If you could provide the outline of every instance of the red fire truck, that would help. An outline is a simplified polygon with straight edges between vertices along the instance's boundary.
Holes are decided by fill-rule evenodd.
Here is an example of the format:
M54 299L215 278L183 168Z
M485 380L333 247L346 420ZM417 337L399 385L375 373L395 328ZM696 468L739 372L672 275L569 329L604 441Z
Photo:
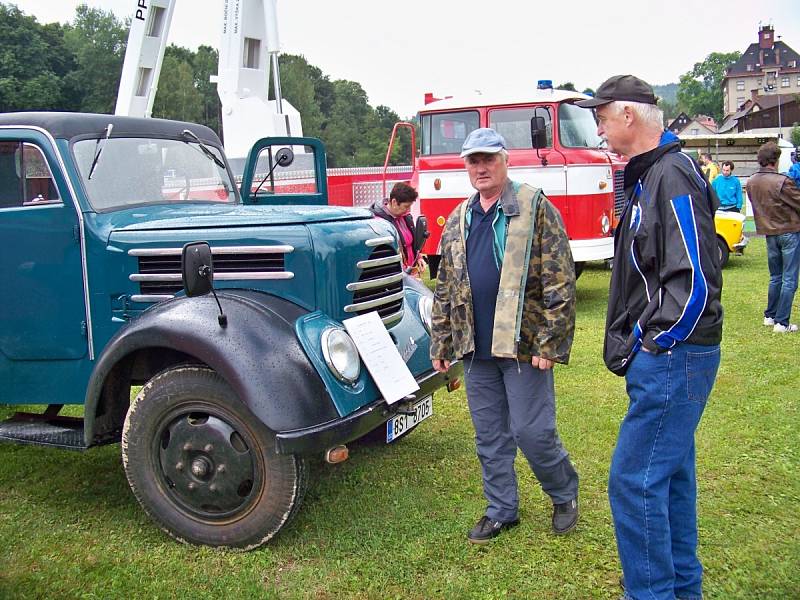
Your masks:
M447 217L457 204L473 192L460 153L464 139L473 129L490 126L503 135L509 147L509 176L516 181L528 183L541 188L560 211L565 223L578 274L586 261L610 259L613 255L613 229L624 206L623 179L624 159L604 149L591 111L575 106L575 101L588 97L576 92L553 89L549 81L540 81L537 89L523 97L496 97L482 94L469 97L437 99L426 93L424 107L418 112L419 156L412 157L413 166L329 170L328 186L331 204L367 206L378 197L386 196L394 181L409 181L419 191L420 199L414 209L428 218L431 235L423 249L435 274L438 265L440 236ZM387 162L395 139L396 127L387 154ZM415 127L406 123L414 138Z
M463 162L459 155L464 138L477 127L491 127L503 135L509 147L509 175L511 179L540 187L560 211L568 233L577 270L581 272L584 261L609 259L613 256L613 228L624 206L623 181L624 159L600 147L602 140L596 135L596 124L591 111L575 106L574 102L587 97L577 92L552 89L550 82L540 81L538 89L520 98L479 95L471 97L437 99L428 93L418 116L421 137L420 152L411 180L420 193L419 211L428 218L431 235L423 250L429 257L434 271L438 261L440 236L447 217L457 204L473 192ZM539 142L534 145L532 130L539 127Z

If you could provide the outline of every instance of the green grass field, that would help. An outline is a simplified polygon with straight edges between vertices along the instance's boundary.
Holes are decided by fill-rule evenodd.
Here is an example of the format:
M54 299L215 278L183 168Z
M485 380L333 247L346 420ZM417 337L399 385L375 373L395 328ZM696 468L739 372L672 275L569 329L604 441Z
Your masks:
M405 439L389 447L376 443L352 443L350 460L331 467L314 458L310 490L297 519L266 547L250 553L231 553L176 544L149 521L128 489L117 444L81 453L8 445L0 445L0 598L305 598L322 599L535 598L554 599L617 598L619 569L606 492L609 461L626 404L623 381L607 372L600 358L609 273L598 266L587 269L578 284L578 322L571 364L556 370L560 433L581 476L581 521L574 534L558 538L549 531L550 505L522 459L518 460L522 524L485 547L468 545L464 534L485 509L471 426L463 392L434 397L434 416ZM725 322L722 363L718 380L697 435L700 549L706 572L707 598L800 598L800 505L799 460L800 335L780 337L761 325L767 281L764 239L755 239L745 257L733 257L724 273ZM0 418L13 411L3 407Z

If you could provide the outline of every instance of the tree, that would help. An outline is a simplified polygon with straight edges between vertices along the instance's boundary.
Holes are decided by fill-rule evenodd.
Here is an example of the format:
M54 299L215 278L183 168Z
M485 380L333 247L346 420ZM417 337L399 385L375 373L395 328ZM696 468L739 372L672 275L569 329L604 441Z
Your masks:
M800 147L800 123L794 123L790 135L790 139L792 143L795 147Z
M723 96L722 83L726 69L740 58L741 54L737 52L723 53L714 52L708 55L704 61L695 64L692 70L681 76L677 91L678 111L682 110L691 116L702 114L709 115L719 122L723 117Z
M216 84L209 81L212 75L217 74L218 68L218 50L206 45L201 45L196 52L192 63L194 72L194 80L195 86L201 97L202 107L201 123L210 127L219 134L221 130L221 105Z
M333 82L334 100L331 110L331 116L325 127L323 139L329 150L329 165L340 167L360 166L355 156L363 146L364 134L367 128L367 120L371 114L372 110L367 101L367 94L357 82L345 80L338 80Z
M153 116L164 118L195 122L199 121L203 111L201 94L195 87L194 73L191 64L171 54L164 57L159 84L153 107Z
M677 103L661 99L658 104L659 108L661 108L663 112L665 120L668 123L675 119L680 112L677 107Z
M76 15L72 25L66 27L64 35L67 49L75 56L76 66L67 76L65 84L70 86L77 96L78 109L86 112L111 113L115 107L127 37L128 28L111 13L82 4L76 8Z
M555 89L560 89L568 91L577 91L577 90L572 82L565 82L567 83L560 84L555 86Z
M63 29L61 25L40 25L35 18L26 15L16 7L0 4L0 37L3 41L0 51L0 111L75 109L73 101L65 91L64 78L74 66L74 57L65 46Z
M316 95L314 80L317 75L303 56L284 55L279 58L282 94L301 115L304 135L322 138L324 119Z

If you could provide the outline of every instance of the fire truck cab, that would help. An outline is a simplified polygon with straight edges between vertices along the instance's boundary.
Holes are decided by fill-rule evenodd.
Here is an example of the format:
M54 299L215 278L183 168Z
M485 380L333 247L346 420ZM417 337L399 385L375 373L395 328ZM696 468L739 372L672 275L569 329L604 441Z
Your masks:
M547 81L540 81L539 89L522 97L497 97L486 95L437 99L427 93L425 106L418 113L421 143L413 181L419 192L419 211L427 216L431 234L423 250L428 255L433 274L438 266L440 237L447 217L458 203L474 192L459 154L465 138L473 129L490 126L505 137L509 152L509 178L540 187L560 211L569 236L577 273L581 271L585 261L610 259L613 255L613 228L624 206L623 179L624 159L602 148L592 111L574 105L576 101L587 98L583 93L554 89ZM544 128L538 144L533 143L532 127Z

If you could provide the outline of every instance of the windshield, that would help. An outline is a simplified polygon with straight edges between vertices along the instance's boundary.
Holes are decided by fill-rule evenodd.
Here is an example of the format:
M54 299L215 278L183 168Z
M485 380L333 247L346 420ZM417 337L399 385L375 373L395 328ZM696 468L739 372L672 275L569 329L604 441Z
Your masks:
M422 139L421 154L426 155L447 154L460 153L464 140L470 132L479 127L479 115L477 111L461 111L449 113L438 113L422 115L421 120Z
M531 133L531 119L535 116L543 117L545 123L546 147L553 147L552 121L549 108L545 106L495 109L489 112L489 127L493 128L505 138L508 149L529 149L533 148Z
M132 138L83 139L73 144L73 152L91 205L97 212L136 206L169 202L212 202L233 203L238 200L227 170L222 168L194 142L164 139ZM205 145L212 155L222 162L222 155L217 148Z
M590 148L600 148L602 140L597 134L597 127L592 110L576 106L572 104L564 103L559 105L559 132L561 145L565 147Z

